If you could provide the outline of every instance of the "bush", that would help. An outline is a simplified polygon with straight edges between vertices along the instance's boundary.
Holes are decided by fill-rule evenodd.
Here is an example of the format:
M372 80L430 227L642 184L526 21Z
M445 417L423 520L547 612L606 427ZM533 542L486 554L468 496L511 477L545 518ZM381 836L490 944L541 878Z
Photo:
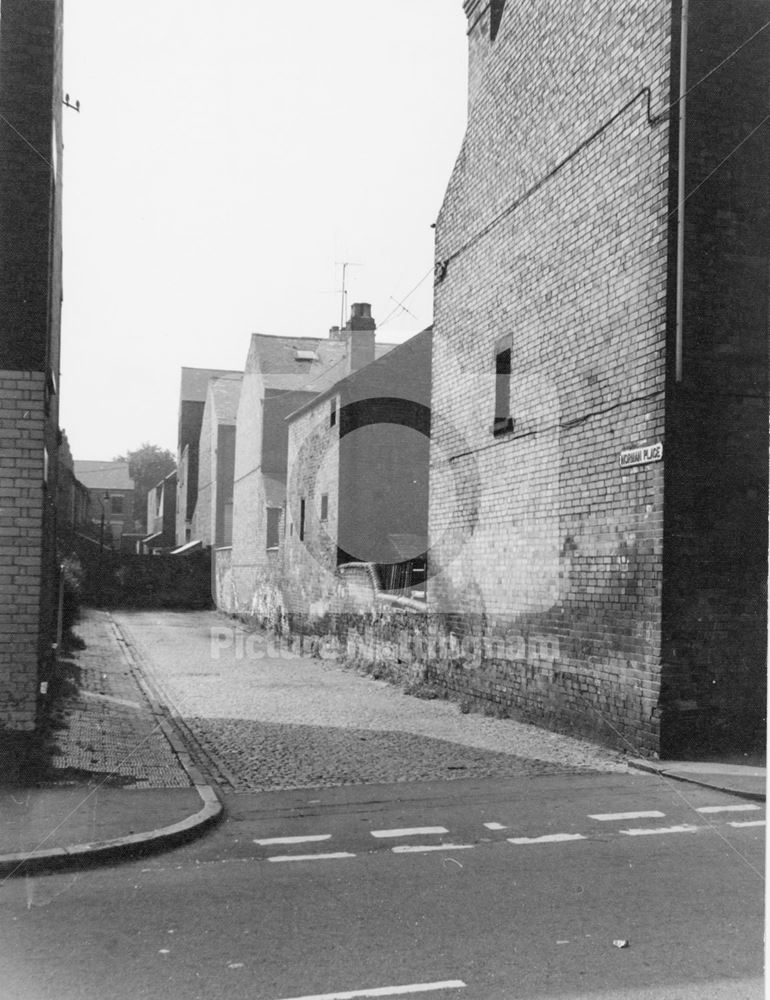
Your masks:
M61 571L63 582L62 629L64 634L69 633L77 620L79 614L82 598L84 574L81 562L76 555L68 555L61 561Z

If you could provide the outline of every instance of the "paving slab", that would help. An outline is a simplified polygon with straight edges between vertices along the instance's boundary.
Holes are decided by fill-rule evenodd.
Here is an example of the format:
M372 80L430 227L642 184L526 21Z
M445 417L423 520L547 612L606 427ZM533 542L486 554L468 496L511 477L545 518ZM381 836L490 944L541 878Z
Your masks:
M120 642L108 612L86 611L76 629L85 648L71 651L60 667L70 680L54 713L47 766L25 785L0 786L0 874L6 877L107 860L124 859L167 847L201 833L222 815L222 807L213 788L198 774L170 720L149 691L139 670Z

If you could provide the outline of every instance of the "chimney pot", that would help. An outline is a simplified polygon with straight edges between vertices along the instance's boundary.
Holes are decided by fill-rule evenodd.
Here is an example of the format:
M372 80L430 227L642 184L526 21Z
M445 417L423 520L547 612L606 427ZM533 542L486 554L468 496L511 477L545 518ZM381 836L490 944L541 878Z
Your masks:
M341 332L346 341L347 367L348 373L359 369L375 360L375 336L376 324L371 314L371 305L367 303L353 303L351 311L350 319Z

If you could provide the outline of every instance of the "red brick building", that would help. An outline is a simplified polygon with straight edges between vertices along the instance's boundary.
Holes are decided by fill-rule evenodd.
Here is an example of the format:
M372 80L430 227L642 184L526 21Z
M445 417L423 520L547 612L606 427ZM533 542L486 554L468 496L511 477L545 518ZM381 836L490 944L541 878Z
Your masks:
M0 726L12 730L31 730L35 724L39 683L51 659L56 632L57 582L56 524L60 318L61 312L61 218L62 0L3 0L0 10L0 314L0 636Z
M591 4L466 0L469 38L468 126L437 223L432 412L429 599L431 609L465 651L454 664L437 658L430 668L448 686L559 727L570 727L634 750L671 755L695 744L747 745L761 738L765 705L767 525L768 170L770 146L766 101L770 72L767 2L690 0L688 19L673 0L593 0Z
M134 551L140 519L134 505L135 485L130 476L128 461L76 460L74 464L75 475L88 489L90 494L89 517L93 528L99 532L100 541L106 546L117 550ZM128 546L124 545L124 536L132 536Z

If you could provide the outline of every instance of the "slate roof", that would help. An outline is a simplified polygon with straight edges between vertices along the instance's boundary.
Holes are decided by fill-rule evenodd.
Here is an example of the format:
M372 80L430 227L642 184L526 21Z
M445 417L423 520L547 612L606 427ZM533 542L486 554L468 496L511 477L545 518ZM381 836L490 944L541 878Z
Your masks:
M73 465L76 478L87 488L95 490L134 490L134 483L129 474L129 466L127 462L76 460Z
M259 371L267 388L286 390L306 389L318 393L321 379L325 379L327 372L335 371L330 384L339 379L345 371L346 346L344 341L336 341L325 338L279 337L255 333L252 337L246 368L246 373ZM390 350L393 345L375 344L376 358ZM306 352L315 356L312 360L300 357Z
M389 362L385 362L385 367L380 371L381 366L373 367L386 355L404 355L405 359L412 353L420 350L426 340L431 341L433 329L432 325L400 344L396 345L381 345L384 349L380 354L376 351L375 361L349 374L344 374L344 365L332 367L305 388L317 392L315 396L303 403L286 418L290 420L337 392L348 390L355 397L355 387L357 383L366 382L368 388L371 379L382 382L384 388L388 388L388 394L399 395L399 387L394 381ZM405 398L414 398L408 386Z

